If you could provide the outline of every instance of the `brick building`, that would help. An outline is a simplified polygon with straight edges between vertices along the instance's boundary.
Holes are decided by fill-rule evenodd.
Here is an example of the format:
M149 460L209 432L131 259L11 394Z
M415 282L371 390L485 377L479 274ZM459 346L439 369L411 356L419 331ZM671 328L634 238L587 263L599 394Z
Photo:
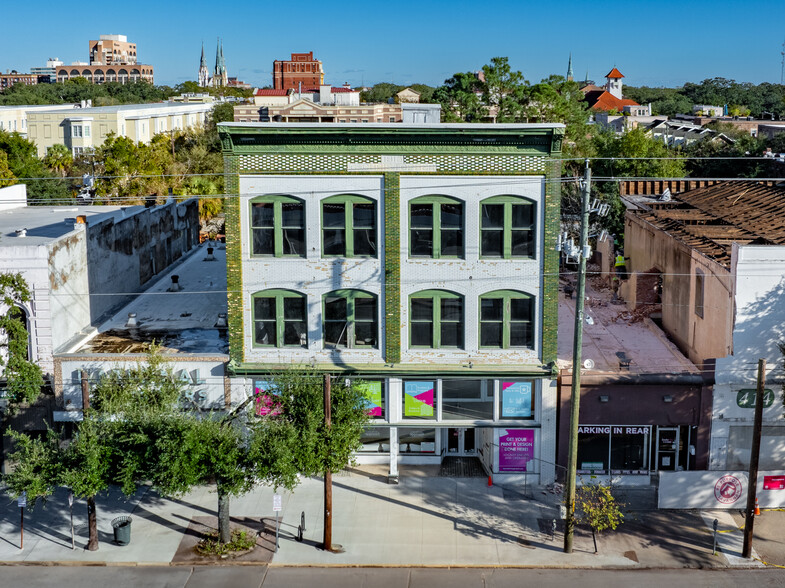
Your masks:
M517 125L298 124L276 125L234 122L219 124L225 160L228 201L226 227L229 312L230 369L250 393L265 396L267 375L302 364L341 377L362 377L373 420L363 436L359 461L389 465L390 476L397 476L397 463L436 464L460 456L500 480L550 483L555 478L556 410L557 253L554 246L559 227L559 162L564 126L559 124Z
M273 88L277 90L297 89L301 85L308 88L321 86L324 82L324 72L322 68L322 62L314 59L312 51L307 53L291 53L291 60L276 60L273 64Z
M10 87L16 84L31 85L36 85L38 82L38 76L33 74L20 74L14 71L6 74L0 74L0 91Z

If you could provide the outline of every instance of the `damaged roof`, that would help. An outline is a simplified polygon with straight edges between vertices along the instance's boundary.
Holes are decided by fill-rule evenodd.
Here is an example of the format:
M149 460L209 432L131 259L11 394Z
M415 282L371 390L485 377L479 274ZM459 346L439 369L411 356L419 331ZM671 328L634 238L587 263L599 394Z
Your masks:
M785 244L785 186L752 181L736 182L725 182L685 192L666 201L657 198L634 196L622 197L628 204L629 212L726 267L730 267L732 243L746 244Z
M217 327L219 314L227 314L226 277L226 253L224 244L206 242L195 248L191 254L162 274L158 280L107 321L77 344L69 353L98 353L123 354L144 353L151 341L161 345L163 354L228 354L227 330ZM134 314L135 324L128 320ZM212 256L208 252L208 247L212 247ZM176 286L172 276L177 278Z

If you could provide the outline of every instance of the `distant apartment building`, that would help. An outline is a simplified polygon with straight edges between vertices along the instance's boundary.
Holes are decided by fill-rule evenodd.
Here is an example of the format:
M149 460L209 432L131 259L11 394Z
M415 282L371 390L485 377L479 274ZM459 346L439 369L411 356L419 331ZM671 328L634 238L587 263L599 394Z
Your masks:
M38 79L36 75L30 74L20 74L15 71L11 71L5 74L0 74L0 91L7 89L16 84L35 85L38 83Z
M298 89L298 87L317 87L324 84L324 73L321 61L314 59L312 51L307 53L291 53L291 60L276 60L273 64L273 88L279 90Z
M78 62L67 65L59 65L56 69L56 81L60 82L79 77L83 77L92 83L99 84L109 82L129 83L144 80L153 83L153 69L151 65L139 64L137 57L137 48L135 43L128 43L126 35L100 35L99 40L89 40L89 64Z
M128 65L137 63L137 49L135 43L128 43L126 35L100 35L99 40L89 40L89 57L91 65Z
M15 132L19 133L23 137L27 138L27 118L30 112L34 112L48 110L74 111L79 106L76 104L65 104L61 105L30 105L8 106L0 106L0 131Z
M127 137L135 142L148 143L155 134L193 127L204 124L213 105L209 103L167 103L121 105L90 108L82 108L65 112L52 109L28 113L28 138L36 144L38 155L43 157L49 148L56 144L64 144L76 155L87 152L103 143L110 132L122 137Z

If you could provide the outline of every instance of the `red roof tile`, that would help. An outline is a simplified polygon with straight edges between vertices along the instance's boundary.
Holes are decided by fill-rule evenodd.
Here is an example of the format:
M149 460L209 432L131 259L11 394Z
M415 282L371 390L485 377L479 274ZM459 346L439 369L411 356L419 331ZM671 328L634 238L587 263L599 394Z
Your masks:
M620 113L623 111L623 107L627 105L634 106L640 104L630 99L619 99L606 91L601 92L603 93L590 92L586 94L586 99L591 109L599 111L608 111L615 110Z
M624 77L615 66L605 77L608 78L622 78Z
M288 90L282 89L256 89L254 96L288 96Z

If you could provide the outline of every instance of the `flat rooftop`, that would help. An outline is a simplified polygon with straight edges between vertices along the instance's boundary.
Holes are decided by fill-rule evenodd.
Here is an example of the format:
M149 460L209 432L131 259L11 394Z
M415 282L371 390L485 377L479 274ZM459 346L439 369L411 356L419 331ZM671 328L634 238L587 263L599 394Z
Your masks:
M144 353L148 344L154 341L161 346L163 354L200 354L223 355L228 354L228 338L225 330L220 331L216 326L219 313L227 313L226 277L226 255L225 246L219 243L213 245L213 260L208 259L208 243L203 243L179 263L160 276L158 280L98 328L96 333L88 337L69 352L79 354L123 354ZM178 276L180 291L173 291L172 275ZM135 313L136 327L128 325L130 313Z
M168 101L166 102L161 102L137 104L127 104L95 107L75 108L74 115L85 116L90 116L94 114L111 113L115 113L121 111L142 111L160 109L182 110L180 109L195 110L205 109L205 107L212 108L213 104L209 103L179 102ZM52 109L46 110L36 111L36 114L45 114L49 111L62 113L62 110Z
M139 211L144 210L144 206L100 206L92 205L76 206L28 206L22 204L12 208L0 207L0 247L14 247L46 245L73 231L77 216L86 216L89 225L110 217L120 218L132 215ZM16 232L26 228L26 234L23 238Z
M699 370L667 337L657 324L647 317L628 311L624 302L614 303L611 288L600 287L597 280L589 278L587 282L585 308L584 313L587 318L583 325L582 360L592 359L594 367L581 373L625 376L639 374L700 374ZM560 282L558 318L558 355L557 364L560 370L572 368L575 315L575 294L570 299L562 289L566 282L563 278ZM629 369L620 367L620 360L630 360ZM575 284L574 273L570 281Z

